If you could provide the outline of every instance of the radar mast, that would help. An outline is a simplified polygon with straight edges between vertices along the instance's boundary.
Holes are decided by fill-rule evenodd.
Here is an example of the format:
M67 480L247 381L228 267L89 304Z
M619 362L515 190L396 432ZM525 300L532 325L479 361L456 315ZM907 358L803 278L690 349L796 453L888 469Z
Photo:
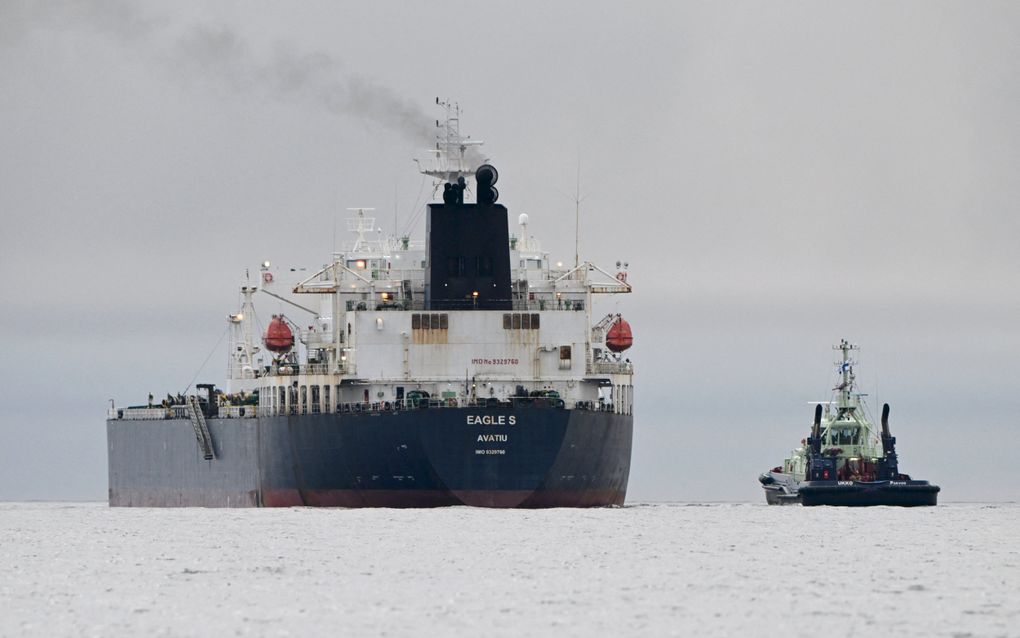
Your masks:
M445 111L444 120L436 120L435 125L437 130L435 148L428 150L434 157L424 160L415 160L421 173L434 178L436 190L441 184L457 182L458 178L474 175L476 168L486 162L475 148L484 144L484 140L474 140L467 136L461 134L460 126L461 111L458 103L436 97L436 104Z

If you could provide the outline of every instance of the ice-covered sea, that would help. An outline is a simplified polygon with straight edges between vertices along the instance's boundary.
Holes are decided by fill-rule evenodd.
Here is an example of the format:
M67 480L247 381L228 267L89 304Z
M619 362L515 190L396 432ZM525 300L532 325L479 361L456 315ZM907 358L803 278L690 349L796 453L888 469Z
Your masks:
M421 636L668 636L1020 636L1020 505L952 504L923 509L770 507L756 504L638 504L616 509L521 511L450 508L431 510L321 510L110 509L103 504L1 503L0 508L0 636L266 635Z

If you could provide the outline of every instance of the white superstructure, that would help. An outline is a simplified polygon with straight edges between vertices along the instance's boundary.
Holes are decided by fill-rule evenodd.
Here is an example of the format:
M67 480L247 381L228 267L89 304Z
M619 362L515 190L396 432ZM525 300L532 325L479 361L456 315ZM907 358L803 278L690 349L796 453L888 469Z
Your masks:
M423 243L406 237L380 237L370 208L352 209L348 229L355 237L322 268L295 281L292 273L266 262L259 269L259 286L245 285L241 310L230 317L232 332L229 359L229 392L259 392L259 414L304 413L350 409L383 409L426 393L430 400L446 406L513 400L528 396L563 401L567 408L579 407L631 414L633 403L633 369L628 359L606 347L607 334L620 315L601 316L592 310L595 295L632 292L624 266L611 273L587 261L571 268L553 262L529 232L527 215L519 215L517 230L510 233L510 253L512 310L426 310L426 249ZM292 324L299 348L271 357L254 343L252 297L257 289L294 307ZM434 160L421 164L422 173L451 181L474 172L466 152L481 143L460 136L457 107L441 103L448 110Z

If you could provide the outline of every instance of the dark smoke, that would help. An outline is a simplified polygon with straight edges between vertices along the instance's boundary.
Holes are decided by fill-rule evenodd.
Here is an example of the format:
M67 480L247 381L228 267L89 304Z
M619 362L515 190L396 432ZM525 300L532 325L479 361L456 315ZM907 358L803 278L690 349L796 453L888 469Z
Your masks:
M334 113L360 117L377 123L394 132L405 135L416 144L430 144L434 138L430 117L414 103L399 96L389 89L344 70L338 61L326 53L313 51L300 51L279 43L267 58L259 58L236 32L224 27L214 28L202 25L194 28L173 43L169 61L187 71L191 77L201 77L232 90L257 93L273 98L316 105Z
M0 5L0 43L22 37L36 30L91 31L137 53L162 63L168 74L185 83L200 81L232 91L250 93L268 98L312 105L333 113L362 118L408 138L414 144L428 146L435 140L432 119L415 103L372 81L345 70L340 62L325 52L300 50L283 43L277 44L268 56L260 56L232 29L222 26L196 25L177 35L168 20L141 13L135 5L121 0L88 0L77 2L35 2L20 0L1 0Z

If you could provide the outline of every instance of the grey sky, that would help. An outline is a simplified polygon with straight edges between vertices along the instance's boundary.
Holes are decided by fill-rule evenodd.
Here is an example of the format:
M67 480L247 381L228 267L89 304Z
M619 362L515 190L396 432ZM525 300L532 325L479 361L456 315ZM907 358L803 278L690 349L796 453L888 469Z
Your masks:
M265 260L318 267L333 248L333 222L350 206L375 206L384 229L402 228L425 201L412 158L424 152L437 94L462 104L464 131L485 140L484 153L500 168L501 203L531 216L531 228L556 258L573 258L573 184L580 157L583 204L582 254L599 263L629 260L636 294L607 301L633 323L638 382L631 499L760 500L756 474L778 463L806 432L813 400L826 399L832 380L830 346L845 337L863 345L859 378L875 402L890 401L904 470L941 483L946 500L1017 499L1020 474L1014 451L1020 443L1020 196L1020 7L1014 3L559 3L555 6L441 1L413 8L377 3L216 3L0 2L0 332L7 361L0 374L8 399L0 408L0 499L106 497L104 409L109 397L126 404L187 385L220 336L245 269ZM215 353L202 379L222 380L225 355Z

